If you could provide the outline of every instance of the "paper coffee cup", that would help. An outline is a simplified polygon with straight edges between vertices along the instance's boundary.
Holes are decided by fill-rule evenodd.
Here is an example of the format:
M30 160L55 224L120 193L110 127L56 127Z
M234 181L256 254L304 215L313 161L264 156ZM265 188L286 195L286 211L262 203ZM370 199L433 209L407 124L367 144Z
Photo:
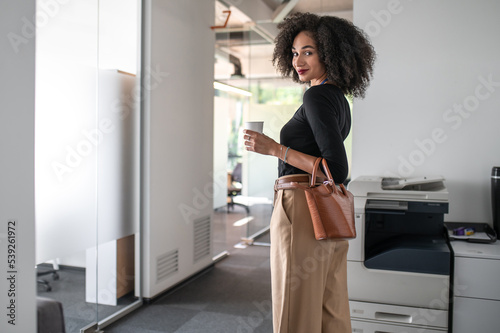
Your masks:
M257 132L262 133L263 131L263 126L264 122L262 121L250 121L244 123L244 128L247 129Z

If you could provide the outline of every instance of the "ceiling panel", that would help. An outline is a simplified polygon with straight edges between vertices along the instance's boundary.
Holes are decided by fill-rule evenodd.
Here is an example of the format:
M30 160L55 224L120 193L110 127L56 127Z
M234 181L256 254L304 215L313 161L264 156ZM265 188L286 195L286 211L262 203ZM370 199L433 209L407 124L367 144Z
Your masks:
M319 14L326 13L339 12L348 11L352 11L353 7L353 0L300 0L294 9L294 12L310 12Z
M250 63L250 58L268 58L270 61L274 47L273 42L275 36L271 33L267 33L272 31L277 32L276 25L272 23L272 17L278 7L282 4L283 0L252 0L254 7L251 8L252 13L246 13L242 10L244 6L238 8L237 4L243 2L239 1L228 1L220 0L216 2L216 25L224 25L228 14L222 11L231 9L231 14L226 29L216 29L217 36L216 41L216 47L225 54L230 54L236 57L240 60L245 72L257 72L261 74L266 70L257 68L261 66L256 62L251 69ZM299 0L291 12L311 12L320 15L335 15L352 21L353 0ZM268 12L268 18L264 18L260 17L254 20L251 16L263 13ZM257 10L255 6L261 6L260 10ZM266 69L268 64L264 62ZM262 29L266 33L262 34Z

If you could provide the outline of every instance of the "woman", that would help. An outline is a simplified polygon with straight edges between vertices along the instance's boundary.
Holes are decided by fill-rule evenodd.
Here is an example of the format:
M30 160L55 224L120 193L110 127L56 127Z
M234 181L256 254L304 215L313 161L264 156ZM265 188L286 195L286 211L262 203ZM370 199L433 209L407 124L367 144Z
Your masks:
M351 123L349 105L344 95L349 94L355 97L363 97L372 75L375 53L365 34L348 21L334 17L321 17L308 13L298 13L287 18L280 25L273 57L273 63L283 76L291 76L295 82L309 83L311 87L304 93L302 105L280 132L280 144L265 135L249 130L243 131L246 149L257 153L279 157L279 184L294 181L308 183L316 157L325 157L336 184L344 182L348 174L348 163L343 142L350 130ZM347 291L347 241L315 240L311 220L303 189L282 190L276 192L274 211L271 220L271 262L273 317L274 333L346 333L351 332L350 315Z

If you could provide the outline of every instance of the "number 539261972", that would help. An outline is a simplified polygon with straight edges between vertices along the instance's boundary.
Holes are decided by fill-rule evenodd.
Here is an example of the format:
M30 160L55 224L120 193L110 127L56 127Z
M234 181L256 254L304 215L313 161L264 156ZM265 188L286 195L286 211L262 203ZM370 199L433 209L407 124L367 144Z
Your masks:
M16 222L14 221L9 221L8 224L7 236L8 236L7 258L7 262L9 266L10 270L15 268L16 258Z

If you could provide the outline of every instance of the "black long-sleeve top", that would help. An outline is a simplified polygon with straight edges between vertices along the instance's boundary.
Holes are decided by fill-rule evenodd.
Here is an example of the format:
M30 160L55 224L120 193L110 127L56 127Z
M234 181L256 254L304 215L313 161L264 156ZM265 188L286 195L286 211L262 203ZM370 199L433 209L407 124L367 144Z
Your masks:
M289 122L284 125L280 133L280 143L287 147L313 156L326 158L329 168L336 183L342 183L348 176L348 163L343 141L349 134L351 123L350 108L345 96L339 88L330 84L324 84L310 87L303 96L303 103L296 112ZM279 160L278 170L280 177L284 175L310 173L311 170L301 170Z

